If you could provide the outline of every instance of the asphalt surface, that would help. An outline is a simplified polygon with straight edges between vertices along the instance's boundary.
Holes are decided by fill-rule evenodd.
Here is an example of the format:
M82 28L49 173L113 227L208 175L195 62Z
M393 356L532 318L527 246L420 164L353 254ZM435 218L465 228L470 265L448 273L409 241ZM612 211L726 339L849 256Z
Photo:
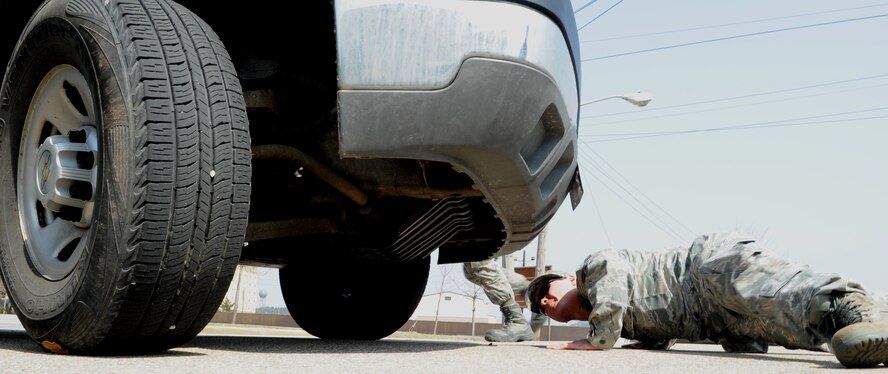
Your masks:
M320 340L307 336L300 329L213 325L187 345L159 355L112 357L83 357L48 354L28 337L14 319L0 315L0 372L131 373L316 373L391 373L499 373L548 372L651 373L783 373L834 372L843 368L830 354L804 351L793 351L775 347L767 354L726 354L716 345L694 344L680 344L667 351L644 351L617 349L606 352L555 351L545 349L542 342L497 344L493 345L478 341L390 338L373 342ZM881 366L866 373L888 373L888 368Z

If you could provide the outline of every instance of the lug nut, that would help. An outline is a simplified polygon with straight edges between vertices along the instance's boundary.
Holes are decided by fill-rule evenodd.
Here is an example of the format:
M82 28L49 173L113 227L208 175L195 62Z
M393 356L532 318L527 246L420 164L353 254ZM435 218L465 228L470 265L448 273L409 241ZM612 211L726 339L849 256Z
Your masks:
M87 134L85 130L75 129L68 132L69 140L73 143L84 143L86 142Z
M79 167L83 169L92 169L95 164L95 155L93 151L78 151L76 157L76 161Z

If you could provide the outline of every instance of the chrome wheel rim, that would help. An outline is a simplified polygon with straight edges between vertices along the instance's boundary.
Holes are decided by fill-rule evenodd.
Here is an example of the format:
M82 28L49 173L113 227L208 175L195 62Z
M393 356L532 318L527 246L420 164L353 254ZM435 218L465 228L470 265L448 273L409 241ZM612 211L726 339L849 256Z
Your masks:
M24 124L19 152L17 176L17 191L18 209L26 252L35 271L50 281L63 280L74 268L83 254L85 239L92 229L98 171L99 142L97 133L94 94L85 77L71 65L60 65L51 70L42 80L34 95Z

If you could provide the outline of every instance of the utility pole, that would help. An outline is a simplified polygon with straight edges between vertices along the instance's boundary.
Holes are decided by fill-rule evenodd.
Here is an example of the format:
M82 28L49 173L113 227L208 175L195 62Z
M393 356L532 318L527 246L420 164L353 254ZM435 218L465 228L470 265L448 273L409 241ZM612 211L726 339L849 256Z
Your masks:
M541 275L546 271L545 264L546 241L547 233L547 225L540 233L538 237L538 242L537 251L535 272L535 276Z
M536 259L535 274L534 272L535 277L543 274L546 270L545 254L546 250L546 242L548 226L545 226L538 236L537 254ZM547 323L549 324L549 335L548 339L551 340L551 319L547 319ZM541 336L541 330L534 334L536 339L539 340Z

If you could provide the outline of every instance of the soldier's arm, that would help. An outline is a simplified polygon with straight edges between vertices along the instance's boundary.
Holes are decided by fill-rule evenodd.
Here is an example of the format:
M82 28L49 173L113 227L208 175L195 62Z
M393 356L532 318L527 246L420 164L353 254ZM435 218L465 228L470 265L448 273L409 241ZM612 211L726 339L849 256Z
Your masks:
M574 341L564 344L548 346L547 349L566 350L608 350L612 348L620 334L622 326L622 317L624 308L607 308L603 307L598 309L598 315L590 315L590 330L587 338Z
M587 339L589 344L603 350L612 349L623 329L623 319L629 305L629 276L632 272L631 265L616 251L608 250L600 252L586 260L583 270L584 274L582 286L578 284L578 287L585 287L586 293L591 304L591 312L589 318L590 329Z

